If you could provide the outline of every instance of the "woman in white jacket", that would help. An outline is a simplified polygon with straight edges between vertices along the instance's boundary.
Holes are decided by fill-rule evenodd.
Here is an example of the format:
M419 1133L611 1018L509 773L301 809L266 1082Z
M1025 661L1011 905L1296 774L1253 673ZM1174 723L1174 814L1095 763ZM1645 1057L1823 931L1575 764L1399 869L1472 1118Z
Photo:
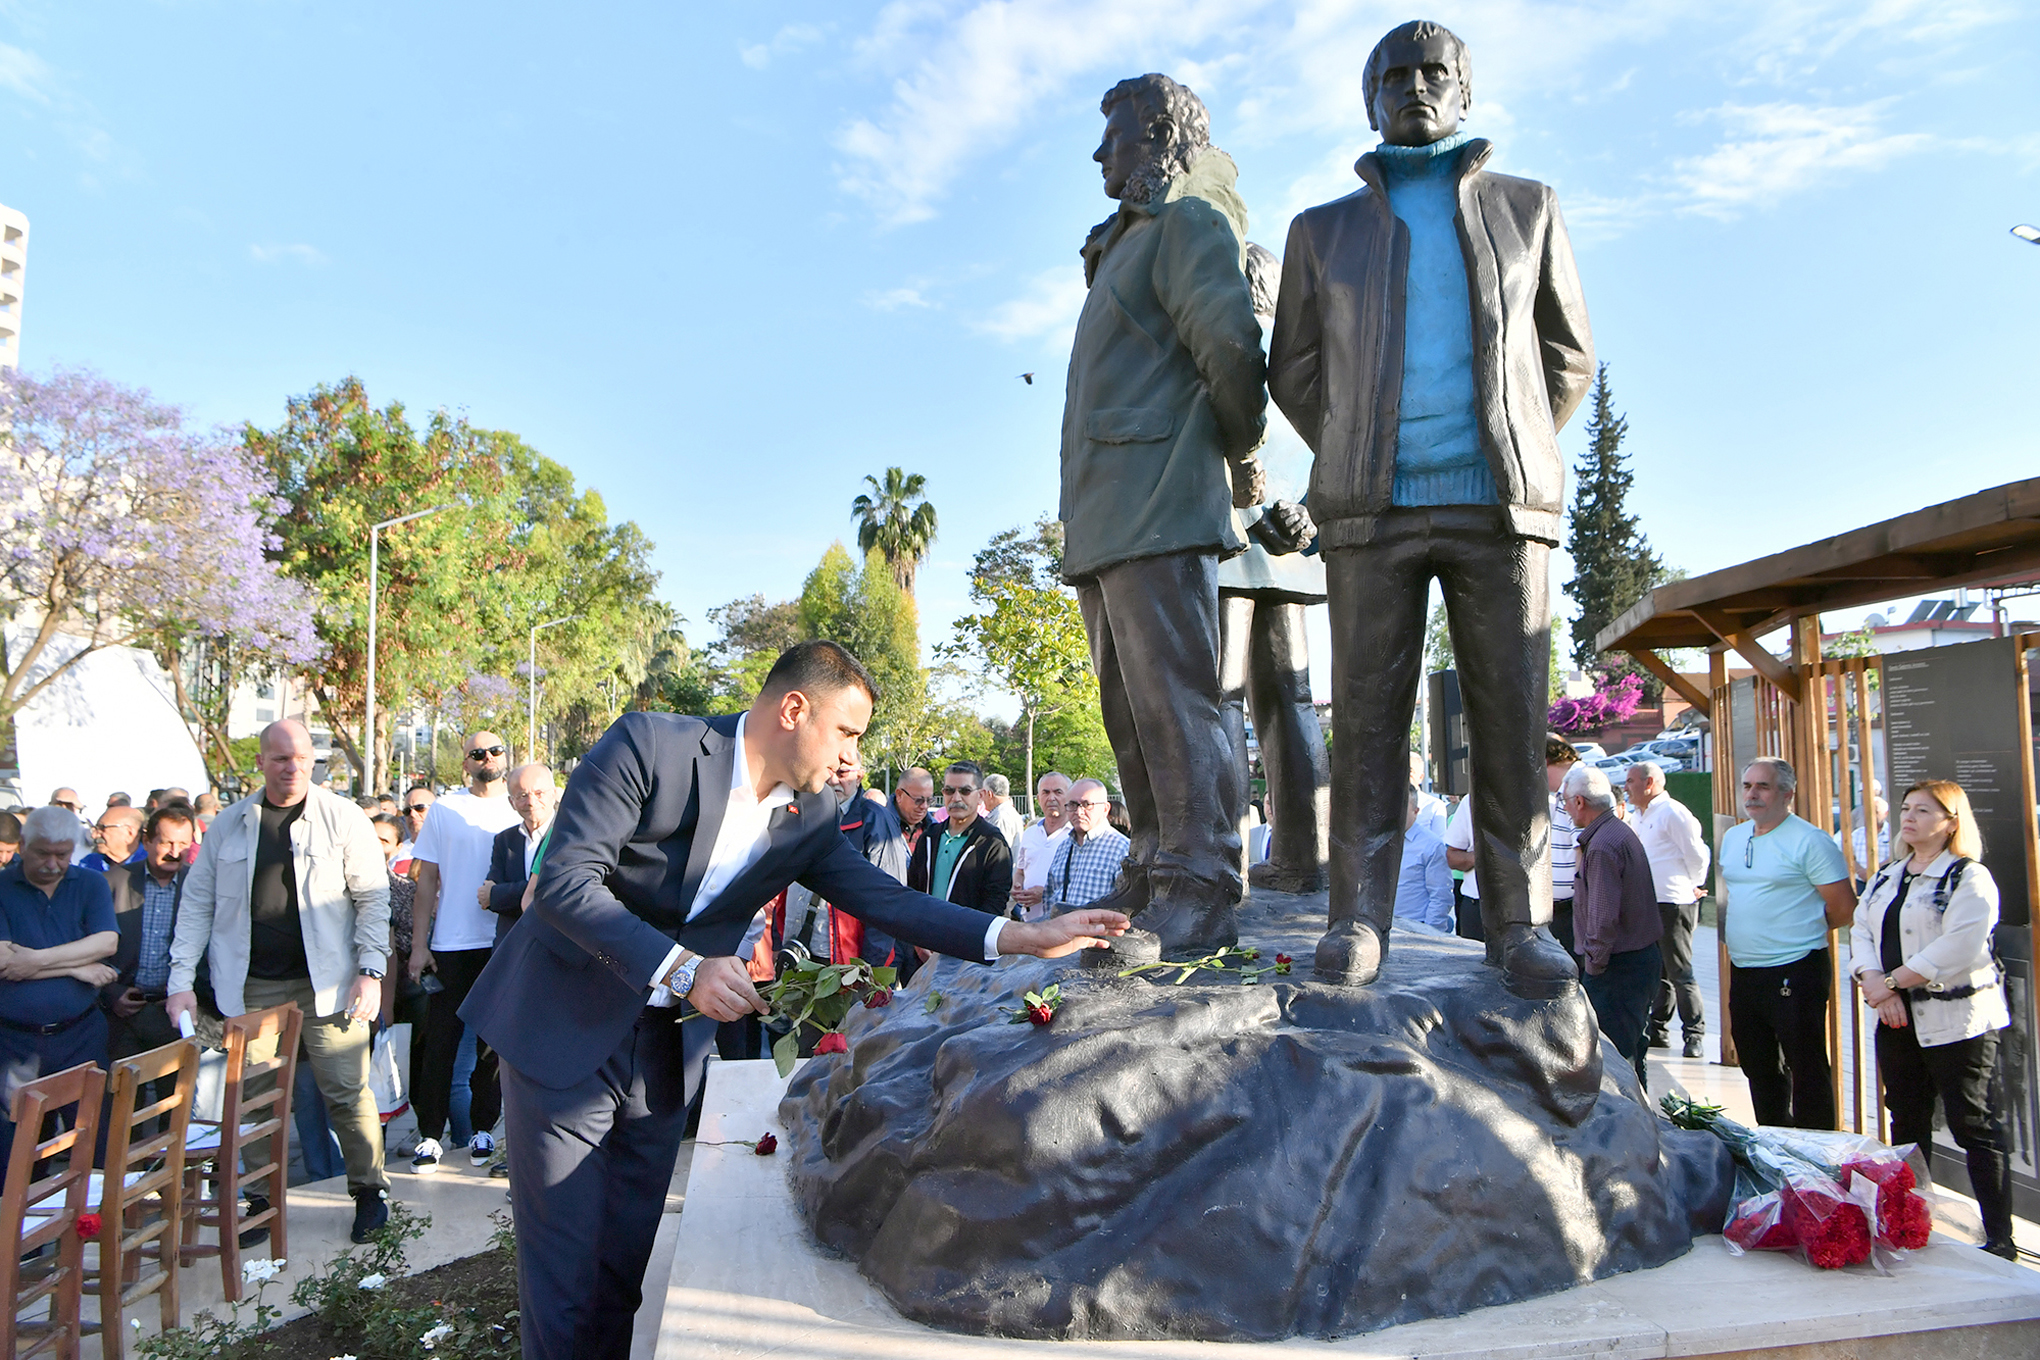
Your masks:
M1929 779L1909 788L1899 813L1898 858L1879 872L1859 900L1851 935L1851 963L1866 1000L1879 1011L1876 1046L1895 1143L1930 1144L1935 1098L1940 1096L1951 1135L1966 1154L1968 1173L1984 1224L1987 1251L2015 1260L2009 1166L1997 1073L1998 1034L2009 1022L2007 1003L1991 943L1999 917L1999 890L1979 858L1981 845L1969 799L1958 783Z

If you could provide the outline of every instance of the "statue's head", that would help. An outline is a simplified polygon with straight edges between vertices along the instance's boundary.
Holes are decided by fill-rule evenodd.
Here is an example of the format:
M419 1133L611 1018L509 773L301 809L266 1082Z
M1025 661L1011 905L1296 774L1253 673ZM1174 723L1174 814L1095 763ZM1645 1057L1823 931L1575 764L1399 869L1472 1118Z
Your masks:
M1471 104L1470 57L1464 43L1442 25L1427 21L1410 21L1390 31L1371 52L1363 73L1363 93L1371 125L1390 145L1423 146L1454 134Z
M1280 283L1281 264L1278 258L1270 251L1257 243L1249 242L1246 253L1247 257L1245 270L1256 315L1263 318L1271 318L1275 315Z
M1160 194L1172 178L1185 171L1210 144L1208 111L1194 93L1164 75L1152 73L1119 82L1105 95L1100 108L1106 116L1106 129L1093 159L1102 165L1106 196L1126 202L1146 202Z

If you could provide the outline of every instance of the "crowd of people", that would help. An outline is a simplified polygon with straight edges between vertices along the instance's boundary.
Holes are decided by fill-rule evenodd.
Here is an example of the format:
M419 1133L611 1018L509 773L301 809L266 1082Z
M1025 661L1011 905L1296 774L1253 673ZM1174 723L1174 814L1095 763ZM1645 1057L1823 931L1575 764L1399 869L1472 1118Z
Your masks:
M461 1150L493 1176L509 1176L496 1057L458 1013L494 950L524 910L546 848L560 788L543 764L508 768L506 743L486 730L466 738L460 786L439 792L426 783L357 804L312 784L312 740L302 724L285 720L262 733L258 790L224 808L215 794L153 789L140 807L118 792L89 820L74 789L57 788L44 808L0 814L0 1050L14 1079L135 1055L176 1040L180 1026L295 1001L305 1018L294 1103L300 1153L309 1178L344 1175L357 1204L356 1241L386 1220L389 1184L382 1119L369 1080L370 1047L382 1026L410 1026L406 1089L418 1126L410 1169L426 1175ZM2010 1253L2010 1188L1995 1051L2009 1015L1990 945L1999 907L1965 792L1953 782L1924 782L1907 791L1896 827L1898 858L1875 872L1858 898L1838 841L1790 812L1796 781L1788 762L1765 757L1741 773L1744 819L1721 837L1730 1029L1759 1123L1829 1129L1836 1115L1826 1035L1830 927L1850 931L1850 966L1878 1020L1875 1044L1897 1141L1927 1142L1937 1099L1968 1162L1991 1250ZM1647 1085L1646 1051L1669 1045L1676 1015L1685 1057L1702 1056L1706 1021L1692 951L1711 860L1702 827L1651 762L1632 765L1618 786L1556 734L1547 739L1554 936L1572 952L1603 1032ZM962 760L941 770L908 769L888 795L848 768L835 781L841 835L894 882L992 916L1038 922L1105 898L1129 851L1121 807L1101 780L1048 771L1036 780L1034 817L1023 816L1004 777ZM1395 918L1403 928L1480 938L1470 798L1451 806L1411 782ZM744 950L762 981L787 957L891 965L905 982L927 957L795 884L758 914ZM717 1036L726 1057L757 1056L763 1036L754 1016ZM0 1156L14 1128L0 1120Z

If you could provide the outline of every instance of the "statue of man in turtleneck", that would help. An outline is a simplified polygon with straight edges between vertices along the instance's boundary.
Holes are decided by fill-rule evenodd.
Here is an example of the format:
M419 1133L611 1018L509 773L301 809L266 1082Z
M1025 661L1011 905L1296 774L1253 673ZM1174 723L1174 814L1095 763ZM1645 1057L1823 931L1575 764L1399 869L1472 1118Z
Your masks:
M1246 216L1232 160L1210 143L1208 111L1192 92L1160 73L1119 82L1104 98L1105 131L1094 157L1118 211L1094 229L1082 250L1089 293L1074 334L1062 435L1060 516L1065 526L1064 579L1077 590L1099 684L1104 727L1113 749L1131 824L1130 849L1112 893L1091 905L1121 911L1158 938L1167 957L1184 957L1236 941L1234 909L1242 894L1236 775L1220 714L1218 561L1246 546L1234 509L1261 503L1263 475L1252 451L1263 441L1266 402L1260 332L1245 271ZM1279 551L1308 540L1308 517L1288 504L1270 510Z
M1392 30L1372 52L1363 75L1363 97L1384 143L1358 160L1359 191L1298 215L1290 228L1270 355L1270 393L1315 453L1309 501L1326 566L1333 653L1330 929L1315 953L1319 978L1357 986L1374 981L1386 952L1403 843L1410 720L1421 669L1429 582L1443 591L1469 731L1476 863L1489 959L1522 994L1552 995L1576 976L1569 954L1550 935L1549 813L1543 764L1549 661L1548 554L1559 539L1564 479L1556 432L1584 397L1594 368L1587 316L1561 214L1548 186L1486 171L1492 145L1458 130L1472 95L1467 48L1442 25L1412 21Z

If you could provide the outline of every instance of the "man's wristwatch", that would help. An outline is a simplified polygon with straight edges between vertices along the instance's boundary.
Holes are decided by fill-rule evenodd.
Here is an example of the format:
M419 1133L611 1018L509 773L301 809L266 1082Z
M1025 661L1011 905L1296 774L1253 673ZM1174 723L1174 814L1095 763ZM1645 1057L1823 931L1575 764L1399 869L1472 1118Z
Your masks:
M358 969L358 974L363 977L379 981L384 980L385 974L380 970L364 966Z
M702 958L698 955L690 955L686 960L673 970L666 985L675 996L684 999L691 991L697 970Z

